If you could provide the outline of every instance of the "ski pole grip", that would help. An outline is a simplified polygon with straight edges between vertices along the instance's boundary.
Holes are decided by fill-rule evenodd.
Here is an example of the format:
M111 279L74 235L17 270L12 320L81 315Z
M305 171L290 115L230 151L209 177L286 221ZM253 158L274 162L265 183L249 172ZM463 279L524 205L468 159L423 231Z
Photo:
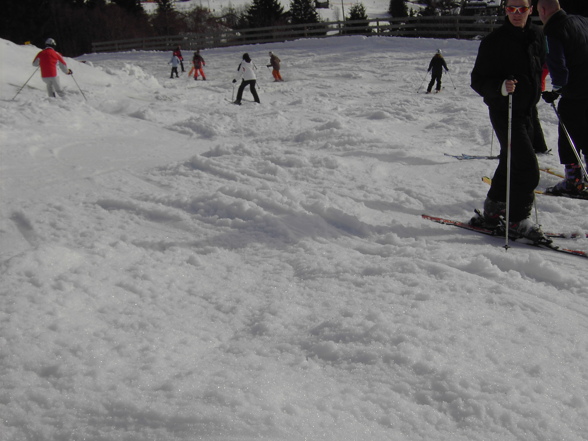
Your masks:
M514 75L510 74L512 75L508 75L507 78L507 80L514 81L515 79ZM509 95L512 95L513 93L514 92L510 92Z

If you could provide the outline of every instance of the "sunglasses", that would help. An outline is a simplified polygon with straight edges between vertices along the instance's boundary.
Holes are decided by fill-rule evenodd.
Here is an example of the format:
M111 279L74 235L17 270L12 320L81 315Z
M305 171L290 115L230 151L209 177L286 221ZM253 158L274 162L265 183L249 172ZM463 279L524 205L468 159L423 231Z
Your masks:
M531 8L527 6L506 6L505 9L508 12L513 14L517 12L521 14L525 13Z

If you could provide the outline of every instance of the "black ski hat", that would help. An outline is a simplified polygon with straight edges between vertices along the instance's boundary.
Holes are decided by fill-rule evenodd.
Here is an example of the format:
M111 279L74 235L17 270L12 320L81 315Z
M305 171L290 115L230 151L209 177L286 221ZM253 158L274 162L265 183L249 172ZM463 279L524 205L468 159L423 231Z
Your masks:
M251 62L251 59L248 53L244 53L246 54L243 54L243 60L245 60L247 62Z

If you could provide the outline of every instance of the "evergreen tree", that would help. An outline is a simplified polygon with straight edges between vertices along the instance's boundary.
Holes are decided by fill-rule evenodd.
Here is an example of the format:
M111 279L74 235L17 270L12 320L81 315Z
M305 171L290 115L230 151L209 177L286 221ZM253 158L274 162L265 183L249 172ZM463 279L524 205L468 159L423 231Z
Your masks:
M408 9L406 4L406 0L391 0L389 6L389 14L393 17L407 17L408 15Z
M145 14L145 10L141 4L141 0L112 0L113 4L114 3L124 10L134 15L140 16Z
M156 0L157 5L156 14L166 14L175 12L173 0Z
M217 29L219 20L212 15L209 9L201 6L197 6L184 14L184 20L187 27L187 31L197 33L202 33L211 32Z
M319 15L316 10L316 8L313 0L292 0L290 4L290 9L291 23L295 24L320 23Z
M361 20L365 22L361 23L354 23L346 25L346 34L371 34L371 29L369 26L368 16L365 7L362 3L356 3L350 8L349 12L349 16L345 21L356 21Z
M350 7L348 20L352 21L355 20L368 20L367 12L366 11L365 6L361 3L356 3L351 8Z
M157 4L157 8L155 13L152 17L151 22L155 32L158 35L176 35L182 31L185 26L178 12L174 8L173 0L156 0Z
M253 0L253 2L246 11L245 18L250 28L268 27L281 24L285 21L284 16L285 16L283 8L277 0Z

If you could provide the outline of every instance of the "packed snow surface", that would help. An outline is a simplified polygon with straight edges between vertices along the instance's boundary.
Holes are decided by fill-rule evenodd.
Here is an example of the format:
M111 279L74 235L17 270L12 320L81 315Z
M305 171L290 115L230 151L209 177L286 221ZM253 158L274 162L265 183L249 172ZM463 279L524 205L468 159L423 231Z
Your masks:
M503 240L425 221L421 213L466 220L481 206L488 189L480 177L493 174L496 160L459 161L444 154L496 154L498 150L484 103L468 86L478 41L350 37L204 50L207 80L169 79L171 53L139 52L88 55L67 61L75 76L61 76L67 96L51 100L31 62L39 49L0 40L0 199L0 437L1 441L350 440L439 441L588 440L588 319L587 260L514 242L506 251ZM537 196L537 213L545 231L588 233L588 201ZM243 106L232 105L234 73L245 50L257 64L261 104L254 104L247 90ZM425 95L428 61L439 47L443 50L450 70L441 93ZM549 147L556 148L557 118L547 103L538 106ZM274 83L267 67L270 49L282 59L284 83ZM557 239L559 245L588 251L588 239ZM557 154L539 156L540 165L561 171ZM555 184L557 177L544 173L539 188Z

